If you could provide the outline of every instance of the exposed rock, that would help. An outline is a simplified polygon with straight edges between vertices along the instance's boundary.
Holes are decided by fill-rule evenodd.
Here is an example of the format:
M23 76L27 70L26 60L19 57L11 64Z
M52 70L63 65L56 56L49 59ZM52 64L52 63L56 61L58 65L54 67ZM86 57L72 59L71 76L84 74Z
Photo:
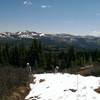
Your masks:
M74 92L78 91L74 89L69 89L70 91Z
M96 92L100 94L100 87L94 90L96 91Z
M40 83L45 81L45 79L40 79L39 81Z

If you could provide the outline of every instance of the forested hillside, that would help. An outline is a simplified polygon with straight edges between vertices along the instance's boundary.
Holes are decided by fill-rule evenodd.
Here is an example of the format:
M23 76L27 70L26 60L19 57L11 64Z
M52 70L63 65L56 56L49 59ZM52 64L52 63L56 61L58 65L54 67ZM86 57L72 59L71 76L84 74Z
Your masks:
M23 43L14 43L13 45L5 43L1 43L0 46L0 64L3 65L9 65L19 67L25 67L27 62L30 63L30 64L34 70L38 70L36 71L43 70L47 71L54 70L52 69L56 67L54 66L59 66L60 68L60 70L62 70L66 68L70 68L74 66L75 67L79 66L83 66L95 63L100 61L100 50L97 49L93 50L84 50L77 48L72 45L73 46L66 46L65 48L49 47L42 44L39 40L35 39L33 39L30 45L26 45L22 42Z
M26 70L26 63L30 63L33 73L52 72L54 72L55 67L58 66L60 72L64 72L75 73L79 72L82 67L84 68L86 66L93 66L93 69L89 74L90 75L100 76L100 63L99 65L100 59L100 50L94 49L96 50L84 50L77 48L72 45L73 46L67 46L64 48L60 48L52 46L43 45L38 39L33 39L32 42L29 43L29 45L25 45L25 43L21 42L9 43L0 43L0 81L0 96L1 100L5 100L4 97L6 97L12 91L8 91L10 90L21 85L26 85L28 81L28 74ZM88 72L86 73L88 76ZM4 88L1 88L2 87Z

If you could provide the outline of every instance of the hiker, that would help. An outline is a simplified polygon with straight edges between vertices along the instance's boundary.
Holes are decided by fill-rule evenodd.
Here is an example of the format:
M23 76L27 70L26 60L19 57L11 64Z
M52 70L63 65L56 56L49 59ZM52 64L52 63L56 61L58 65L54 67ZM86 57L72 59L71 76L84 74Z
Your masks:
M29 81L32 82L33 82L32 69L29 63L25 64L27 65L27 70L29 78Z
M55 69L55 73L57 73L59 69L59 66L56 66Z
M28 73L32 73L32 71L31 67L29 63L25 64L27 65L27 69Z

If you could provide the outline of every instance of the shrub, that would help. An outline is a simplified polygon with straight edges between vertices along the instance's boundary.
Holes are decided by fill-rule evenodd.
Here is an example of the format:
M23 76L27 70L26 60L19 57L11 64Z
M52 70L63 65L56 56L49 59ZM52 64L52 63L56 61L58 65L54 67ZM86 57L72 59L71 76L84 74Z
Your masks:
M10 94L10 93L12 89L17 87L21 85L25 85L28 81L28 76L26 70L23 68L17 68L9 66L3 67L4 66L0 67L0 100L5 100L5 97Z

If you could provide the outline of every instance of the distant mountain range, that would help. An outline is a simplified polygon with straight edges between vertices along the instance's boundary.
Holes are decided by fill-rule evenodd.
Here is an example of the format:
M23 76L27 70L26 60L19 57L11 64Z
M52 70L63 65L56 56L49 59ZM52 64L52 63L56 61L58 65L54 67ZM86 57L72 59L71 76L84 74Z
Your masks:
M33 32L29 31L25 31L23 32L14 32L16 33L6 32L0 33L0 37L3 38L14 38L12 39L16 38L14 39L19 38L37 38L45 35L42 33Z
M42 41L42 43L48 45L52 45L61 47L65 47L69 45L73 45L77 47L91 49L100 49L100 37L92 36L77 36L64 33L56 34L47 34L35 32L29 31L25 31L23 32L14 32L16 33L6 32L0 33L0 37L1 41L2 39L6 40L7 38L7 40L11 39L16 40L27 39L25 40L29 39L27 40L32 39L40 39L38 40Z

